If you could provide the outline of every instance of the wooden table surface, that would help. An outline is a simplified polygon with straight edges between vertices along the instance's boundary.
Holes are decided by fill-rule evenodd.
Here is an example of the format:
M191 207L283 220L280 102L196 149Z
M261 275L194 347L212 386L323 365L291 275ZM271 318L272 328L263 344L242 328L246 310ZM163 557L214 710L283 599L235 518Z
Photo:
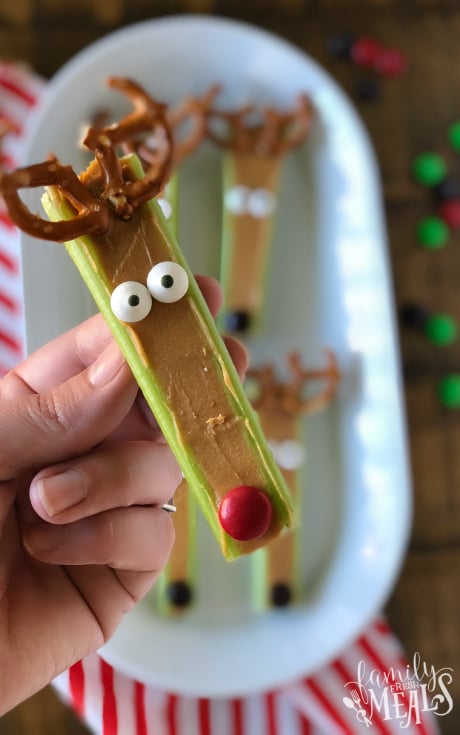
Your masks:
M453 235L446 246L437 252L424 250L415 240L415 226L420 217L434 213L434 204L426 189L414 183L410 173L413 157L427 148L445 155L451 172L460 176L459 160L446 143L447 127L460 117L460 0L231 0L73 0L72 4L57 0L0 0L0 47L2 57L27 61L35 70L48 78L79 49L115 28L134 21L179 12L203 12L245 20L279 34L318 60L351 95L370 133L381 166L397 309L415 303L431 313L448 313L460 322L460 235ZM454 711L439 721L443 735L458 735L460 723L460 627L459 623L460 537L460 410L442 408L437 397L437 384L445 374L460 371L460 342L441 348L430 344L423 335L400 322L400 332L415 500L415 513L410 547L398 582L386 609L390 620L411 658L416 651L429 665L454 668ZM360 99L355 89L369 76L353 64L330 55L328 40L337 33L349 30L357 35L370 35L388 46L403 48L408 60L408 72L399 78L382 80L378 98L372 102ZM86 731L48 689L0 720L1 735L80 735Z

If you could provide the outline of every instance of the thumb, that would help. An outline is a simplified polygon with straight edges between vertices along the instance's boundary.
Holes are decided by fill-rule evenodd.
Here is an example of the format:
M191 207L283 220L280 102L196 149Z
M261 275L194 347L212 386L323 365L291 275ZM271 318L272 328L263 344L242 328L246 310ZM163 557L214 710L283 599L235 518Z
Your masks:
M131 408L137 393L137 386L129 368L115 343L111 343L87 369L42 395L35 393L4 402L0 415L0 481L12 479L26 470L45 466L84 452L100 442L118 425Z

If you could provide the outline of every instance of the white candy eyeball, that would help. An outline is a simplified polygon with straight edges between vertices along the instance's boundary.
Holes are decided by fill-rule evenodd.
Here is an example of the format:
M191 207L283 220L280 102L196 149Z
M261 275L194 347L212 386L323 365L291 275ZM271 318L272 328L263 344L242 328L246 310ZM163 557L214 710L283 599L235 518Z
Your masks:
M247 204L250 191L248 187L241 185L237 185L227 191L225 197L225 207L234 214L239 215L247 214Z
M189 281L186 271L177 263L170 261L165 261L157 264L150 271L147 278L147 288L151 295L157 300L164 303L173 303L178 301L184 296L188 289Z
M166 198L161 197L157 199L158 204L160 207L164 216L166 219L170 219L170 218L172 214L172 207L170 203Z
M250 192L247 207L248 212L254 217L262 219L268 217L274 212L275 206L275 197L270 190L263 188L258 188Z
M275 459L277 463L282 469L289 470L298 470L303 466L306 460L306 453L304 445L300 442L294 439L287 439L278 443L275 453Z
M118 285L114 290L111 296L111 308L116 317L121 321L129 323L133 323L143 320L150 312L152 305L152 298L146 287L141 283L134 281L127 281Z

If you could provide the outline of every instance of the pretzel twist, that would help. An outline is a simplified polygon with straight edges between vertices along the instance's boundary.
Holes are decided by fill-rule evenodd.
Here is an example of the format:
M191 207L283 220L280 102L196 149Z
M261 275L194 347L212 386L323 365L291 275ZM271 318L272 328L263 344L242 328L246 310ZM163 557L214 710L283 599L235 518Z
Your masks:
M238 153L253 153L257 155L277 156L289 151L301 143L310 131L314 113L314 107L306 94L300 94L295 109L289 112L283 112L273 107L259 108L253 105L246 105L235 111L231 112L212 109L207 113L207 135L213 142L222 147L233 150ZM213 126L213 121L225 122L224 131L217 131ZM257 116L261 119L259 124L251 124L250 116Z
M167 121L173 133L174 141L173 162L175 167L196 150L205 137L207 132L206 119L213 99L219 90L218 85L213 85L201 98L189 96L183 99L178 106L169 106L166 113ZM155 164L164 154L165 138L161 134L150 135L146 140L142 140L124 143L124 148L129 152L135 152L139 157L144 165ZM179 129L184 123L190 125L184 132Z
M61 165L56 158L51 157L48 161L21 168L11 173L3 173L0 178L0 188L11 218L20 229L35 237L48 240L63 242L74 239L85 233L103 233L108 228L110 213L105 203L93 197L70 166ZM50 222L29 211L19 195L20 189L45 187L43 186L54 185L65 191L65 195L76 211L76 216L68 221Z
M126 78L110 77L107 85L124 93L133 103L133 111L116 123L105 127L90 127L82 143L93 151L98 161L104 178L105 184L101 197L110 201L117 215L128 218L136 207L155 196L163 189L171 171L174 145L171 128L166 117L166 106L156 101L145 92L142 87L132 80ZM116 149L117 145L129 143L145 133L149 133L155 137L161 136L164 141L160 155L153 160L147 168L142 179L131 181L125 181L120 161Z
M123 218L129 218L136 207L157 195L164 187L171 170L173 153L172 133L165 116L165 105L155 101L138 85L130 79L110 78L108 84L122 92L130 99L133 105L133 111L118 122L104 127L96 125L88 129L84 142L87 148L93 151L100 167L103 179L103 188L100 195L94 196L69 165L62 165L53 155L46 161L19 169L11 173L0 174L0 188L11 218L22 230L35 237L54 241L65 242L87 234L102 234L108 230L111 213ZM125 179L121 161L118 157L116 147L144 133L153 132L158 135L160 130L165 142L162 156L146 169L143 178L134 180ZM19 195L21 189L56 186L77 214L71 219L53 222L43 219L29 210Z
M247 372L247 376L256 380L260 388L260 393L252 403L255 410L281 411L292 416L316 413L330 403L336 391L340 378L340 372L335 355L332 351L326 349L325 354L327 363L325 368L313 369L307 369L302 366L299 354L295 352L288 354L287 361L291 376L289 381L281 381L276 377L274 366L270 364L259 368L250 368ZM302 395L304 386L311 381L324 381L325 385L319 392L312 396L306 397Z

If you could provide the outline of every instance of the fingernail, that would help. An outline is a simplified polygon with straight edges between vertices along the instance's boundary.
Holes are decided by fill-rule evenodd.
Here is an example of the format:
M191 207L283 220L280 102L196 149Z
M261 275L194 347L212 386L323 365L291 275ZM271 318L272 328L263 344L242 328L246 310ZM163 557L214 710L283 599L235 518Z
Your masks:
M108 384L118 373L125 363L125 361L117 345L113 343L108 347L104 351L94 363L88 368L88 381L94 386L102 386Z
M87 495L87 488L83 475L79 472L75 470L69 470L58 474L40 478L34 481L36 493L41 504L48 516L52 517L63 511L76 505L84 500Z
M53 552L59 547L60 543L61 527L53 527L52 533L49 533L48 529L44 529L41 525L38 524L34 526L31 526L24 532L22 540L25 548L30 555L39 557Z

